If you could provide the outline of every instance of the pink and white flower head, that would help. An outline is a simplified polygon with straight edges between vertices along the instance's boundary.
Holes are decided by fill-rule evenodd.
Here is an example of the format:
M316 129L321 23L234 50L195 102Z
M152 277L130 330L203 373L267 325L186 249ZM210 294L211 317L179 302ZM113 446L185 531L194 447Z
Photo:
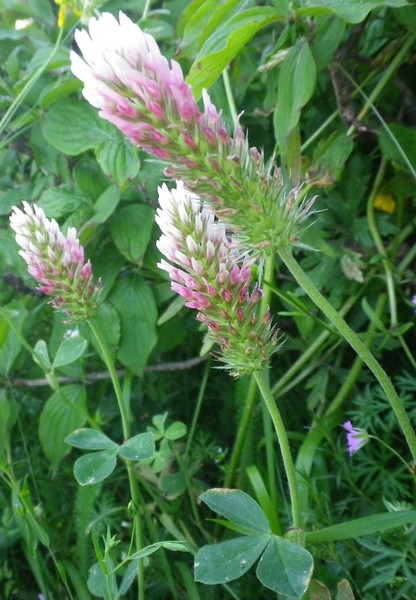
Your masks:
M69 315L72 320L88 319L95 313L97 306L97 300L101 285L94 286L90 261L85 261L83 247L80 245L75 228L69 228L65 237L55 219L49 220L41 208L23 201L23 210L15 206L10 217L10 224L16 235L16 241L21 248L19 253L26 262L28 267L28 271L39 284L39 289L51 297L50 303L57 309Z
M90 104L100 110L100 116L114 124L136 144L151 154L169 160L172 156L172 145L176 146L181 137L181 129L186 129L186 125L196 121L202 116L190 88L185 82L180 65L174 60L169 61L162 55L156 42L152 36L144 32L120 11L118 21L112 14L104 13L98 18L90 19L88 32L84 30L76 30L75 38L83 58L71 51L72 72L84 83L83 94ZM186 142L182 140L182 145L186 148Z
M258 302L262 295L257 285L251 287L251 270L253 260L242 254L237 244L229 238L224 225L217 220L210 209L201 205L200 199L185 188L183 183L179 181L176 188L169 190L165 184L159 188L159 206L155 219L163 233L157 243L158 248L165 257L158 266L169 273L172 289L185 299L185 305L198 311L197 318L207 326L210 335L220 347L221 353L218 357L234 376L247 374L265 367L276 348L277 336L272 327L269 313L262 320L257 317Z
M83 93L88 102L99 109L100 116L115 125L137 146L151 155L167 163L165 174L175 180L183 180L188 190L197 193L240 239L253 255L261 257L287 245L297 243L300 225L311 210L312 202L304 201L300 191L284 185L280 172L273 163L265 164L263 154L255 148L249 148L248 141L237 122L232 136L228 131L221 114L211 101L206 90L202 92L202 110L198 107L190 87L185 81L180 65L174 60L169 61L162 55L154 38L144 32L125 15L120 12L118 20L108 12L91 20L87 31L76 31L75 38L82 55L71 52L72 71L84 84Z

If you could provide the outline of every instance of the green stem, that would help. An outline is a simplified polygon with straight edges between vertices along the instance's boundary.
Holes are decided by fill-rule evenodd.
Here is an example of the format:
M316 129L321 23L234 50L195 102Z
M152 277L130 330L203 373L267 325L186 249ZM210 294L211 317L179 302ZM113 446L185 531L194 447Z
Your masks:
M124 440L128 440L130 436L130 417L117 374L109 349L105 340L96 324L93 320L88 320L88 324L98 344L103 360L106 365L110 375L117 401L122 424L122 428ZM142 530L140 508L143 505L132 461L126 460L125 462L127 469L131 498L133 505L133 518L136 548L136 552L143 548L143 534ZM144 600L145 596L144 563L142 559L138 559L138 600Z
M143 9L141 20L142 20L146 19L149 11L150 10L151 0L146 0L145 5Z
M204 397L209 374L211 366L211 360L208 360L205 369L198 395L193 416L188 435L187 442L184 454L184 459L187 459L190 451L199 417Z
M244 447L249 429L252 422L252 415L257 399L257 388L254 379L251 379L248 391L246 397L243 411L238 428L236 439L232 451L224 483L224 487L227 488L231 487L233 481L239 464L241 455Z
M382 262L385 273L390 310L390 323L392 328L396 328L398 324L397 307L396 297L393 274L386 250L378 230L375 218L374 209L374 199L381 185L384 175L386 167L386 162L384 158L381 162L380 167L374 182L373 188L369 196L367 204L367 218L369 229L378 252L382 258Z
M407 414L403 407L399 397L387 374L373 355L360 339L340 315L324 297L315 286L293 256L290 249L286 248L279 251L280 257L297 282L308 295L315 304L326 316L343 337L355 351L374 375L381 386L396 416L407 442L414 461L416 462L416 436Z
M285 426L281 417L280 413L272 395L265 372L255 372L253 376L255 379L274 426L278 441L288 482L289 491L290 495L293 526L297 528L301 528L301 521L300 506L296 474Z
M266 457L267 479L268 487L272 503L272 504L277 512L278 507L277 478L276 461L276 456L274 440L275 437L273 431L273 420L271 417L270 412L265 402L260 404L262 409L263 431ZM269 378L269 373L266 371L264 375L267 387L270 387ZM258 388L258 384L256 380L257 386Z
M416 476L412 469L411 465L409 465L397 451L388 444L381 439L376 436L372 435L368 435L369 439L374 439L395 455L398 459L405 467L407 471L411 473L414 480L416 479Z
M264 432L267 472L267 478L269 491L272 503L277 511L278 499L276 473L276 464L273 429L273 425L270 413L264 403L262 403L263 428ZM260 281L263 274L264 280L273 283L275 278L275 260L274 256L268 257L264 266L264 273L260 273ZM263 296L260 307L259 313L261 317L265 315L269 308L272 292L272 287L268 285L264 287ZM269 375L266 370L265 375L267 385L269 389Z
M227 69L223 69L222 74L223 82L225 91L230 112L234 125L236 125L238 121L238 117L234 99L230 82Z

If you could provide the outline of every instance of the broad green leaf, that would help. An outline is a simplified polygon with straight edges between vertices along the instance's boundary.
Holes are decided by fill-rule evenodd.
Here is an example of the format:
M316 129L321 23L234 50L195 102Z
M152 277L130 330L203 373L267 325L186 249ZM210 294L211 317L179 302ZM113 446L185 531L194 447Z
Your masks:
M334 184L340 178L346 163L353 149L354 145L353 141L343 132L334 132L329 138L320 141L314 150L311 167L308 170L308 180L317 181L321 186Z
M358 23L364 20L370 12L374 9L385 7L400 7L408 5L407 0L360 0L359 2L356 0L321 0L315 1L311 0L304 6L295 10L296 14L301 17L310 16L317 16L327 14L335 14L344 19L350 23Z
M117 448L112 450L104 450L86 454L77 459L74 465L74 475L77 481L81 485L92 485L105 479L115 470L117 459Z
M95 159L90 153L84 153L76 162L72 171L72 173L75 183L76 188L84 194L91 202L91 210L97 213L97 204L100 198L109 188L112 188L116 186L109 185L108 177L105 175Z
M86 420L86 398L84 386L72 384L63 387L49 398L45 405L40 417L39 426L39 436L44 453L50 461L53 469L56 469L59 463L65 455L69 453L70 449L64 440L70 433L84 424Z
M136 150L133 145L120 135L116 140L108 141L101 146L97 148L95 152L97 160L105 174L111 178L115 185L121 188L127 180L134 178L138 174L140 167L140 162Z
M93 209L93 214L83 226L81 231L90 226L94 226L94 227L103 223L110 217L116 208L120 200L120 190L111 184L100 196L95 203Z
M151 237L151 234L154 223L154 211L150 206L143 204L138 204L123 208L116 213L111 221L110 232L117 248L126 259L132 262L141 262Z
M52 364L50 359L48 350L46 342L43 340L38 340L34 348L35 355L33 357L34 361L37 362L44 371L50 371L52 368Z
M79 81L72 76L68 79L59 78L57 81L53 80L42 92L39 101L40 108L45 109L62 98L79 90Z
M103 288L99 298L101 302L96 319L101 330L107 342L108 343L117 344L120 335L119 331L120 327L118 316L114 310L108 303L104 302L111 291L120 273L125 266L125 260L120 253L116 252L113 244L110 240L105 246L94 247L91 245L88 249L88 253L94 268L94 276L102 279ZM111 333L105 329L114 329L111 335L106 334Z
M65 442L70 445L81 449L94 450L110 450L118 448L119 446L99 430L87 428L83 428L72 432L71 434L66 437Z
M198 53L186 79L187 83L191 86L194 94L197 99L201 96L202 89L211 87L220 74L252 37L261 29L268 24L281 20L282 16L276 9L269 7L258 7L241 11L220 25L208 39Z
M158 320L157 324L160 326L170 320L177 315L184 306L184 299L180 296L176 296L173 301L169 304L167 308L161 315Z
M256 536L245 536L217 544L204 546L197 552L194 562L194 580L209 585L224 583L235 580L245 574L260 556L270 539L270 535L264 534Z
M53 363L53 369L58 368L70 364L80 358L84 352L87 346L87 341L83 337L79 336L75 336L63 340L58 349Z
M100 598L105 598L106 592L106 579L104 573L103 573L99 563L95 563L89 568L87 584L88 589L93 596Z
M346 26L346 21L332 15L315 17L314 22L314 35L311 44L311 49L316 65L318 71L326 68L333 59L335 53L342 39Z
M178 32L182 35L181 46L181 56L190 57L194 48L198 51L209 36L211 36L220 25L229 17L237 11L243 9L247 4L246 0L226 0L220 3L216 0L193 0L188 5L183 12L180 20L178 24Z
M123 443L119 448L118 452L120 456L128 460L138 461L152 458L155 452L155 444L153 435L149 432L145 432L137 435Z
M163 475L161 479L160 489L164 497L170 501L174 499L181 495L186 491L187 487L187 481L183 473L168 473L170 474Z
M187 432L187 428L185 424L181 422L178 421L173 423L166 429L165 433L165 437L169 440L173 441L185 436Z
M280 537L274 535L261 557L256 570L256 575L263 585L279 594L293 598L301 598L308 588L313 571L313 559L311 554L304 548L296 544L290 542Z
M210 507L214 511L224 516L231 521L236 523L253 531L264 532L271 533L270 526L264 513L257 502L246 493L238 490L230 489L214 488L202 494L199 498Z
M355 538L385 531L391 529L409 524L416 524L416 511L407 510L405 511L399 511L391 513L383 513L345 522L341 524L336 525L312 532L306 533L306 543L317 543Z
M119 588L119 594L121 598L127 593L133 583L136 579L138 570L138 561L133 561L128 566L123 575L122 581Z
M289 51L282 64L278 82L278 89L277 106L274 115L274 125L276 137L281 153L285 156L287 145L287 138L292 129L298 124L301 109L308 101L311 97L314 91L316 82L316 66L308 43L306 39L300 39Z
M63 99L52 106L45 116L42 128L42 132L47 141L53 146L60 151L71 156L80 154L91 148L95 148L101 144L112 138L113 132L111 125L110 125L99 117L95 109L91 108L87 103L70 99Z
M166 421L168 417L169 412L165 412L165 413L158 414L153 416L152 419L152 425L159 431L163 434L164 434Z
M83 193L64 185L44 191L37 202L37 205L43 209L48 218L59 218L74 212L80 208L91 208L91 204L87 197Z
M117 311L121 324L121 338L117 356L121 363L137 375L142 376L148 357L156 342L156 329L157 311L154 298L150 288L144 280L137 276L127 276L119 280L108 300Z

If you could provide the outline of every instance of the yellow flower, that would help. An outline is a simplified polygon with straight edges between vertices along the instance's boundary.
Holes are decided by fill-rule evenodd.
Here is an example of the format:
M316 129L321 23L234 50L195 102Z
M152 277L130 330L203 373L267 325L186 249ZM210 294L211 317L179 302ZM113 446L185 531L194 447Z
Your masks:
M67 4L68 3L64 1L66 0L55 0L55 3L59 5L59 9L57 23L59 28L61 28L64 26L65 18L68 9Z
M381 211L391 214L395 211L396 203L392 195L385 193L381 192L376 195L373 202L374 208Z
M66 16L70 10L78 17L86 16L90 16L86 10L88 3L82 0L54 0L59 7L58 17L57 22L59 28L63 27L65 23Z

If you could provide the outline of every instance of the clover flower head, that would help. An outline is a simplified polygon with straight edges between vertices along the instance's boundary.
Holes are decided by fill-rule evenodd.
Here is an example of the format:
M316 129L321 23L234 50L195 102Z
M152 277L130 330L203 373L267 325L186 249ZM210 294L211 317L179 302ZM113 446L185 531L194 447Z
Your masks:
M346 421L343 426L347 433L347 442L348 452L350 456L351 456L364 446L369 440L369 435L366 430L359 428L354 427L350 421Z
M251 269L254 261L241 251L238 245L229 236L224 224L218 221L209 207L202 206L199 198L185 188L183 182L178 181L176 189L169 190L165 184L159 190L159 208L155 217L162 234L156 245L165 258L157 265L169 274L172 289L185 299L185 305L198 311L197 318L207 327L210 337L220 346L220 353L216 356L234 376L247 374L266 366L277 345L277 332L273 329L268 312L262 319L257 315L258 303L263 294L257 285L251 286Z
M83 94L90 104L99 109L100 116L116 126L137 146L149 154L168 164L164 174L174 180L183 180L188 191L196 193L250 251L251 256L260 258L290 244L298 244L301 225L312 209L313 200L305 200L301 188L294 188L284 182L280 171L272 161L265 163L263 153L250 146L238 121L235 125L233 135L229 132L220 112L211 101L206 89L202 91L202 108L198 105L178 63L163 56L154 38L143 31L120 11L118 19L109 13L90 19L88 30L77 31L75 36L81 55L71 51L72 72L84 83Z
M61 231L55 219L49 220L41 208L23 201L23 210L15 206L10 217L10 224L16 235L16 241L21 248L19 253L27 263L28 271L39 284L39 289L47 295L51 296L51 303L53 307L65 313L70 317L70 321L82 320L93 316L97 308L97 301L101 286L100 282L95 286L93 282L92 266L89 260L85 262L84 251L77 237L77 231L73 228L69 228L66 237Z

